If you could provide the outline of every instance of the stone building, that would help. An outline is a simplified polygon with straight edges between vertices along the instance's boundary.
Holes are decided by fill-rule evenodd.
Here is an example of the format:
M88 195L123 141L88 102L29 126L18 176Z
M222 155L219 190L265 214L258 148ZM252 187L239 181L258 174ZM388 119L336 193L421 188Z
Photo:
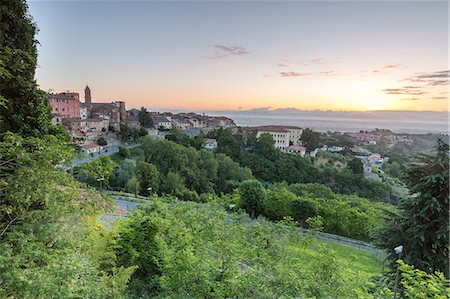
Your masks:
M263 133L267 133L271 135L275 142L275 147L281 149L285 148L291 145L301 145L300 137L301 137L303 130L302 128L295 126L286 126L270 125L262 126L255 128L257 131L257 138L259 138Z
M62 120L66 118L80 118L80 104L79 93L71 92L63 92L61 93L48 93L47 96L51 110L52 115L53 117L52 122L55 124L62 124Z
M111 125L118 128L120 123L124 123L127 119L127 113L125 103L124 101L118 101L107 103L96 102L92 102L91 92L90 88L86 85L85 92L85 102L81 103L81 107L86 110L87 118L95 118L108 119Z

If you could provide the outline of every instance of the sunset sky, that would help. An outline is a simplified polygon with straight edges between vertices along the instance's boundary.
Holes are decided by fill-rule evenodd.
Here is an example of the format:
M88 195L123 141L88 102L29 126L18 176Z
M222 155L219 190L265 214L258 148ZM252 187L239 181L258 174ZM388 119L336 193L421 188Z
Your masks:
M126 100L128 107L138 107L203 110L248 109L259 107L337 110L448 110L448 2L417 1L407 2L332 1L308 2L304 1L284 2L229 2L207 1L198 2L112 1L53 1L49 2L29 1L30 12L40 29L39 66L36 77L42 89L58 92L68 90L82 93L86 83L91 87L94 101Z

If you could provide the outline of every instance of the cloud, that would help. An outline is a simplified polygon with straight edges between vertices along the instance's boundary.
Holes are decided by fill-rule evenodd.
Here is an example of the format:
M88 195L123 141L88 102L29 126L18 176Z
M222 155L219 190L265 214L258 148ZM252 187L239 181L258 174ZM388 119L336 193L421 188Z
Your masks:
M278 63L277 66L280 67L286 67L289 65L282 63Z
M448 98L449 97L435 96L437 97L432 97L432 99L443 99L447 100Z
M440 71L429 73L423 73L417 76L417 78L422 79L427 79L444 78L449 78L450 76L450 71L448 70L444 70L446 71Z
M389 95L423 95L427 93L427 92L422 91L421 92L420 87L414 86L405 86L402 88L395 88L383 89L382 92Z
M439 71L427 73L419 73L413 76L407 78L403 81L407 81L417 83L422 83L429 86L443 86L448 85L449 81L450 73L449 69L444 71Z
M310 73L300 73L292 71L288 72L280 72L280 75L283 77L296 77L309 76L312 74Z
M400 64L388 64L381 67L384 69L388 69L399 68L403 66Z
M438 94L447 94L442 92L444 86L448 86L449 82L450 72L448 69L443 71L427 72L417 73L410 76L398 82L408 82L413 84L403 86L402 88L391 88L383 89L382 92L389 95L399 95L418 96L426 94L428 95L427 98L436 99L444 99ZM420 100L414 96L410 98L402 99L403 100Z
M428 85L435 86L448 85L449 83L449 81L447 80L431 80L427 82Z
M209 59L219 59L226 58L234 56L240 56L245 55L250 53L248 50L243 47L239 46L227 46L218 44L213 46L213 53L207 56L203 56L204 58Z
M306 72L302 73L291 71L287 72L281 72L279 73L281 77L303 77L318 76L322 75L326 76L330 75L334 75L337 74L333 71L312 72Z

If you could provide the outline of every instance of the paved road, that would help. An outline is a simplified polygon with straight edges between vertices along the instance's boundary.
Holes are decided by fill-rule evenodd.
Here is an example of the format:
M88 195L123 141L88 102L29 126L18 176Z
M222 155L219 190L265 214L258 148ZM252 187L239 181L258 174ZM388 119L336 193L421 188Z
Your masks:
M123 209L127 211L133 211L137 209L140 204L144 204L152 201L140 199L132 197L117 195L113 200L119 208ZM122 216L114 214L106 214L101 217L101 220L107 222L114 222L117 218L121 218L124 219L128 217L126 216Z
M95 160L102 156L109 156L118 152L119 151L119 147L114 145L115 146L110 146L104 147L102 151L96 153L92 156L89 154L83 154L81 158L76 159L70 164L72 165L60 165L61 169L68 170L72 168L81 164L87 163ZM140 144L133 144L131 145L123 145L123 147L130 148L134 148L140 146Z

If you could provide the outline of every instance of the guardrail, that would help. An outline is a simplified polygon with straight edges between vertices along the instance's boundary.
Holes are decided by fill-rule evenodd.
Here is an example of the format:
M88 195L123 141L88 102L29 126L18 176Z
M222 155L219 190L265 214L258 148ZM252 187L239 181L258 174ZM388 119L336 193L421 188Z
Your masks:
M350 246L356 248L365 250L374 253L378 254L382 254L384 251L367 242L362 241L353 239L343 236L328 233L322 232L312 232L310 229L300 228L302 234L314 234L317 239L325 241L334 242Z

